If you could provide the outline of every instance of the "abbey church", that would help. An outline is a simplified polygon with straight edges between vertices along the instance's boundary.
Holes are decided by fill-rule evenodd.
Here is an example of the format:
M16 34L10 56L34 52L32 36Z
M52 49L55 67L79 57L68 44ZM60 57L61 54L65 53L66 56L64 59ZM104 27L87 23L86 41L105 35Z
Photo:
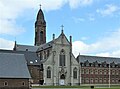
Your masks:
M27 66L24 71L27 71L25 76L23 76L23 80L26 75L26 79L31 83L34 84L47 85L51 85L55 86L60 85L66 85L70 86L86 84L112 84L120 84L120 58L106 57L91 56L85 55L81 55L79 54L76 59L74 55L72 52L72 37L71 35L68 39L65 35L63 28L62 27L60 35L56 38L54 33L52 41L48 42L46 42L46 23L42 9L40 8L38 12L35 24L35 41L34 46L17 44L16 40L15 43L13 50L0 50L0 60L4 60L2 61L8 60L6 57L1 58L1 55L9 55L9 62L13 59L15 54L15 60L21 61L19 60L24 60L24 66ZM10 75L6 77L2 77L2 79L4 79L5 78L5 81L1 81L1 78L2 74L0 69L0 86L2 85L3 87L8 85L9 86L10 85L6 78ZM15 77L14 74L16 74L14 70L14 72L9 79ZM23 84L20 86L24 86L28 83L25 82L20 83ZM22 55L22 57L17 57L17 55ZM11 71L7 71L9 72L7 73L10 74ZM0 63L0 66L2 66L2 63ZM19 68L20 66L15 65ZM19 63L23 63L21 62L17 63L20 65ZM20 74L23 75L25 74Z

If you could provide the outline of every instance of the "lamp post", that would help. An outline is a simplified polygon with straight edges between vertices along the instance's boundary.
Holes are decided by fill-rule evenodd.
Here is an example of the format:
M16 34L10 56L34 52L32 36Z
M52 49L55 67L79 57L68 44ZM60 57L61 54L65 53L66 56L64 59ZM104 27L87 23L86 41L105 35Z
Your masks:
M109 64L109 89L110 87L110 62Z

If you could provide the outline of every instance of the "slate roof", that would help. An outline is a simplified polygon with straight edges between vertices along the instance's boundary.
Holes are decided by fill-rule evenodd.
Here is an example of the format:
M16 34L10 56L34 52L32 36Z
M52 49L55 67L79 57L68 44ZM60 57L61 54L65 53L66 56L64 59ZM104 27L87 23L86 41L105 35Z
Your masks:
M40 45L37 51L37 52L40 51L44 50L53 46L53 42L55 42L53 40L49 42L44 44Z
M16 44L16 51L25 51L28 50L26 51L36 52L39 46L35 46L25 45Z
M40 61L39 56L38 58L36 52L24 51L20 51L6 50L0 50L0 53L12 53L23 54L24 55L28 65L40 65L41 62Z
M84 63L85 62L88 60L90 63L96 62L97 61L99 63L105 62L108 63L112 63L113 62L117 64L120 63L120 58L110 57L105 57L93 56L83 55L79 55L77 58L77 60L78 62L80 57L80 62Z
M23 54L17 54L13 53L15 54L11 53L0 53L0 78L31 78L31 77L29 73L25 58Z

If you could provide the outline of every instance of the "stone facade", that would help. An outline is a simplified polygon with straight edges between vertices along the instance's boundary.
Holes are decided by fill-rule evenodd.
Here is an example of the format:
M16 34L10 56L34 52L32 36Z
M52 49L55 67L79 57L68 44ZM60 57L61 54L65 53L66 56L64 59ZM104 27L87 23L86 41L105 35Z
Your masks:
M62 81L63 83L63 85L77 85L81 82L78 81L80 80L79 77L78 77L74 79L73 76L73 71L75 67L77 70L77 77L79 74L79 65L77 61L72 53L72 49L71 51L72 47L70 40L69 42L68 40L64 34L62 30L62 33L61 34L58 38L54 39L53 39L52 43L52 47L50 47L49 54L49 56L45 57L46 53L45 54L46 48L44 49L43 45L41 50L41 48L39 48L38 52L37 50L38 55L42 55L40 54L43 53L42 56L41 60L43 64L43 75L44 75L43 77L45 86L46 85L62 85ZM65 61L64 65L60 65L60 60L63 60L61 59L60 58L60 54L63 49L65 53L64 55L65 59L64 63ZM47 76L47 69L50 68L50 74L51 72L49 79ZM50 44L49 42L48 44Z

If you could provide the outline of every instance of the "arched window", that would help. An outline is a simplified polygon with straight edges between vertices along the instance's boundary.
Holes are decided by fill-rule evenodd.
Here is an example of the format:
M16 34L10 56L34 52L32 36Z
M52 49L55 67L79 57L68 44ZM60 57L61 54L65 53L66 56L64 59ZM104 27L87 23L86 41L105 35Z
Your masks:
M49 66L47 69L47 78L51 78L51 68Z
M43 39L43 31L41 31L40 34L40 40L42 43Z
M77 70L76 66L73 70L73 78L76 79L77 79Z
M22 85L23 86L25 86L25 82L23 80Z
M60 53L59 64L59 66L65 66L65 51L62 49Z
M6 80L4 83L4 86L8 86L8 82Z

